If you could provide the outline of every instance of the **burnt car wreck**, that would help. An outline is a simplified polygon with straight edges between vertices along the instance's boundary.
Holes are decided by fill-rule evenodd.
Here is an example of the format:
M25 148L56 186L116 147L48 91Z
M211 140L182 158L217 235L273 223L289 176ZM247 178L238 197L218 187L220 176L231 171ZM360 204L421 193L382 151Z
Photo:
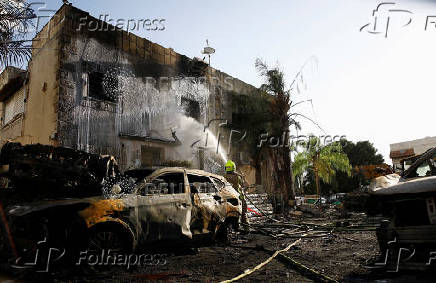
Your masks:
M418 270L430 269L435 270L434 253L436 249L436 208L435 204L436 190L436 177L432 176L399 183L390 187L381 189L373 193L372 197L377 201L379 210L386 219L382 221L380 226L377 230L377 235L380 251L382 256L380 262L376 263L379 267L385 267L391 270L407 269Z
M374 266L395 271L400 269L419 270L435 270L436 266L434 260L436 248L436 208L435 204L436 190L435 162L436 148L431 148L421 155L414 158L405 160L404 164L410 160L414 160L406 169L403 165L403 171L399 174L391 174L373 179L370 189L370 195L366 204L369 215L382 215L383 220L376 232L381 256Z
M100 156L63 148L38 145L22 146L18 144L6 144L2 149L0 159L3 165L7 165L8 170L2 174L5 186L0 190L2 222L1 226L1 261L8 261L26 258L25 250L30 251L42 240L49 242L51 247L63 247L74 257L79 250L109 250L123 252L137 251L147 247L152 243L166 242L166 244L187 243L202 239L221 239L225 241L231 230L237 229L242 209L239 193L221 176L199 170L171 167L158 169L145 178L134 180L120 174L115 159L109 156Z

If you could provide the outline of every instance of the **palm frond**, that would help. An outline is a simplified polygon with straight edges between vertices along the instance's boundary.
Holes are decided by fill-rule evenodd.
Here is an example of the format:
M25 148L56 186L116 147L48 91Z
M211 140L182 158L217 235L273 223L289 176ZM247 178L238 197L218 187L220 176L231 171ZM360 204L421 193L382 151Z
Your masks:
M350 175L352 169L346 154L342 152L342 147L338 144L322 145L320 139L317 137L311 136L308 141L302 143L304 150L303 152L296 155L293 168L295 172L294 175L301 175L306 170L311 167L318 172L320 178L326 183L331 183L335 176L337 171L340 171Z
M26 40L26 38L29 27L33 26L32 19L36 17L35 13L28 3L22 2L17 3L10 1L1 0L0 3L0 64L4 66L23 64L31 57L31 40Z
M309 170L312 166L312 159L309 153L307 152L301 152L303 153L299 153L295 156L294 161L292 165L293 173L294 176L298 176L302 175L305 171Z
M19 65L25 63L31 56L31 45L27 45L27 41L22 40L20 41L14 41L0 42L0 65L6 66L13 65Z

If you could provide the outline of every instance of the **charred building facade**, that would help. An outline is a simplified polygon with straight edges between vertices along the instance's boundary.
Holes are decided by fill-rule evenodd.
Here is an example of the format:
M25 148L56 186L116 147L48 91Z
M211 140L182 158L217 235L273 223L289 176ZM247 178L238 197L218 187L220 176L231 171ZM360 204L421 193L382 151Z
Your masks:
M268 176L268 165L253 166L252 157L245 149L244 141L239 142L247 129L231 129L232 118L236 108L232 97L239 96L249 97L259 93L258 89L211 67L203 61L189 58L174 51L110 25L70 5L63 5L34 39L32 57L27 71L9 67L0 76L1 125L0 132L1 142L12 141L28 144L38 143L72 148L93 153L112 155L116 157L122 170L162 165L174 165L184 162L192 167L219 172L218 165L228 158L234 159L251 182L260 184L260 176Z

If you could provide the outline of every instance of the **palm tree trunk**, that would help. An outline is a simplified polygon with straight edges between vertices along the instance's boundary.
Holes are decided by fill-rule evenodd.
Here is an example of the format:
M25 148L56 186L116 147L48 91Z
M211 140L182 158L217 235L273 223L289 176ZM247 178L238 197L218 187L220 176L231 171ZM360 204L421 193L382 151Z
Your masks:
M317 193L319 197L319 204L321 203L320 186L319 174L318 161L320 158L320 153L319 150L316 154L316 158L314 162L313 161L315 169L316 185Z
M315 169L316 186L318 196L320 197L318 198L321 198L320 193L320 185L319 174L317 169Z

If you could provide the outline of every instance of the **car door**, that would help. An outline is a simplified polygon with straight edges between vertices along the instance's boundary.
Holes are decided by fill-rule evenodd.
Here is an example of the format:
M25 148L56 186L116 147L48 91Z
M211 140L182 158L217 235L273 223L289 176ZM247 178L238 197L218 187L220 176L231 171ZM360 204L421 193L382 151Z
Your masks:
M193 174L188 172L187 177L189 182L191 193L191 197L193 205L192 216L190 225L192 233L196 235L212 233L216 231L217 224L225 220L225 211L224 200L219 196L215 186L209 176Z
M154 177L147 182L137 193L137 214L138 220L137 222L139 226L137 230L139 234L138 238L140 242L144 242L160 240L182 240L192 238L190 227L190 223L192 207L189 189L187 186L186 177L184 170L176 170L178 171L165 172Z

